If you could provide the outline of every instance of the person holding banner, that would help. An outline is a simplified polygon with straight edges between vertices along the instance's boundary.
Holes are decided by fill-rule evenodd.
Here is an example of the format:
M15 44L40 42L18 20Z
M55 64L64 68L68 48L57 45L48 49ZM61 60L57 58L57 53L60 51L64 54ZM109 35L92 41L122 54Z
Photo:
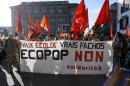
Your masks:
M124 38L122 34L118 32L117 31L113 40L113 44L112 45L114 54L113 59L113 70L111 74L110 74L108 79L106 81L104 85L105 86L116 86L117 80L119 80L121 77L122 70L120 69L122 65L122 61L121 60L125 58L126 54L125 56L126 53L122 52L124 50L125 52L124 47L125 49L125 43Z
M5 44L6 56L8 64L7 62L8 70L9 71L7 72L12 73L12 68L13 70L12 65L13 65L17 67L18 67L19 61L18 50L16 45L16 41L13 37L13 34L9 34L9 38L6 40Z
M114 65L115 66L118 64L120 64L121 54L121 50L123 47L123 42L121 38L121 33L118 33L118 31L115 35L114 39L113 40L113 44L112 45L114 53L114 58L113 56L114 62L113 61Z

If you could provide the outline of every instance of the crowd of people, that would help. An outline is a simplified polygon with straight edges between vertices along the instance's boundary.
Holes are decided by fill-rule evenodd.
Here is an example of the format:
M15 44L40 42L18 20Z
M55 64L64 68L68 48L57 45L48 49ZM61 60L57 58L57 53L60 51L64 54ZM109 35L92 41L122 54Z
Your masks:
M116 73L117 74L121 67L123 67L127 69L130 69L130 58L125 58L128 56L126 56L130 47L129 48L129 44L130 38L128 36L124 35L119 32L117 32L116 31L115 36L111 37L107 35L94 33L95 32L89 32L89 33L84 35L84 33L79 33L78 37L76 38L78 39L74 39L74 35L73 32L67 33L61 32L63 33L60 33L54 36L52 35L48 36L45 38L39 39L41 38L37 39L40 41L57 40L62 40L60 39L69 40L76 40L93 41L102 41L113 40L112 46L113 48L113 55L114 53L113 60L113 71L109 74L112 75ZM8 71L10 73L12 73L12 65L16 67L17 67L18 71L20 70L19 65L20 67L20 52L19 54L20 48L20 44L21 46L20 40L18 35L8 34L10 35L6 38L3 36L1 36L0 41L0 64L2 64L2 60L6 60L7 61ZM115 77L112 77L112 80L113 82L109 81L106 82L109 83L109 86L113 86L115 85L110 85L110 83L113 84L114 82L114 79L116 83L116 81ZM23 38L21 39L27 40L29 39ZM107 86L106 84L105 86Z
M128 74L125 74L129 76L126 78L130 80L130 69L129 71L130 67L130 57L128 56L127 56L129 49L129 45L128 47L129 41L129 37L126 35L121 34L120 32L116 32L114 37L113 40L112 46L113 48L113 69L109 76L111 78L107 78L109 79L105 82L104 86L115 86L115 85L117 82L121 77L121 75L123 71L122 69L124 69L128 70Z
M7 71L10 73L12 73L13 66L15 66L18 70L19 72L20 70L20 64L19 66L20 62L20 55L19 57L20 53L19 54L20 46L20 40L19 40L17 35L14 36L13 34L9 34L8 38L7 36L6 38L4 35L0 37L0 65L2 65L2 61L6 62L3 64L5 65L6 63L7 69ZM1 67L2 69L2 66Z
M30 41L35 40L41 41L54 40L60 40L64 39L65 40L77 40L92 41L92 40L99 41L103 41L110 40L113 38L109 36L111 35L101 34L98 33L93 30L89 30L86 35L84 32L79 32L75 35L73 31L67 32L62 31L64 32L58 32L55 34L41 33L40 35L36 35L34 34L29 37L29 38L24 37L25 40L32 40ZM43 36L44 34L44 38Z

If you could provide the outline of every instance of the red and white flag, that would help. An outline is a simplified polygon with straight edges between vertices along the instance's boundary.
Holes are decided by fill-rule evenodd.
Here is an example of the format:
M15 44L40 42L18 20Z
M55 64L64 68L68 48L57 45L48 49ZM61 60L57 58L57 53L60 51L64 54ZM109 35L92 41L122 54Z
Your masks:
M50 30L50 25L46 17L47 16L43 16L41 23L41 27L45 29L45 30L49 32Z

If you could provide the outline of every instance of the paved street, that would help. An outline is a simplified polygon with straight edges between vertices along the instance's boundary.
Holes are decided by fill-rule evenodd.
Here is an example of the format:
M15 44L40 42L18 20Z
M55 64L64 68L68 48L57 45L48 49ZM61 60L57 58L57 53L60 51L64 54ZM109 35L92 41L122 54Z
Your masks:
M104 75L76 75L78 76L72 75L59 75L43 74L39 74L23 73L18 73L16 68L14 66L13 68L13 73L11 73L11 74L6 71L6 69L2 68L0 71L0 86L14 86L12 85L17 86L102 86L104 82L107 77ZM130 83L128 83L129 80L124 79L127 77L127 72L125 69L122 73L122 77L121 78L118 82L117 86L126 86L130 86ZM127 82L127 85L126 84Z

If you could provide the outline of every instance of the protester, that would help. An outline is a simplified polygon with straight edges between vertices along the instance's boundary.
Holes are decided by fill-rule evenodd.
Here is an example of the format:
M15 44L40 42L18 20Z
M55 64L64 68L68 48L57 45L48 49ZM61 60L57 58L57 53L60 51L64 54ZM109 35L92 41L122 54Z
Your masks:
M115 65L118 64L120 64L121 55L121 51L123 47L123 42L121 38L121 33L117 32L115 35L114 39L113 40L113 44L112 44L114 52L114 59L113 57Z
M16 67L18 67L19 61L18 50L16 44L17 44L15 39L13 38L13 34L9 34L9 37L6 41L5 46L6 52L6 56L8 64L8 67L9 71L8 69L9 73L12 73L12 68L13 70L12 65L14 65Z
M19 72L20 68L20 49L21 45L18 35L15 35L15 38L14 38L16 46L15 47L16 49L14 50L16 50L15 54L17 62L15 65L18 69Z
M120 78L122 70L120 69L122 65L123 65L122 60L125 60L125 56L127 56L124 54L127 54L122 51L124 50L125 52L124 48L125 50L125 41L122 34L120 32L116 32L115 37L114 36L112 47L113 45L113 50L114 54L113 59L113 68L112 72L109 77L108 80L107 79L104 85L105 86L117 86L114 84L116 84L118 79Z

